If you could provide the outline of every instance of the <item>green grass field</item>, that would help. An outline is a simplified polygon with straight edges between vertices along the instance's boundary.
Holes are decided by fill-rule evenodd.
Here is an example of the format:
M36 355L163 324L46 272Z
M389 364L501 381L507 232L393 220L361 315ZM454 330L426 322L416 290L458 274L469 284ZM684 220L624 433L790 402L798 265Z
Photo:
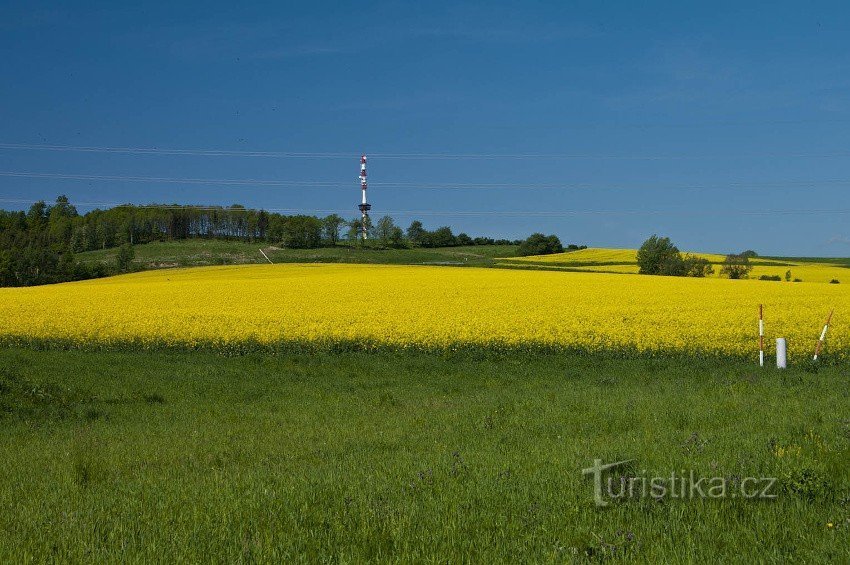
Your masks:
M329 262L389 264L433 264L487 266L494 265L494 258L515 255L517 247L509 245L467 246L427 249L381 249L369 246L352 248L346 245L313 249L283 249L260 243L255 244L235 241L193 239L173 242L156 242L134 246L135 257L134 268L142 269L228 264L265 263L266 259L259 253L261 248L274 263L295 262ZM81 253L76 256L82 263L103 262L111 266L115 264L118 248Z
M843 562L850 557L850 373L840 366L778 372L733 362L663 359L601 360L584 356L439 357L420 354L349 354L224 357L205 353L106 353L2 349L0 353L0 551L1 561L172 562L412 561L537 562L623 560L649 562ZM608 462L634 458L628 473L668 474L689 469L704 477L776 477L775 500L629 499L598 509L593 502L593 483L579 471L598 457Z

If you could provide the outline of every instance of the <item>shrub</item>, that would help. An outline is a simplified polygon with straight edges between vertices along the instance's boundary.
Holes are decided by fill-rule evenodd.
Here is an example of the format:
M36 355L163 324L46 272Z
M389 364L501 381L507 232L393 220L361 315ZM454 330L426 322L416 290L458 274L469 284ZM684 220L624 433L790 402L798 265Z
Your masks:
M743 279L747 278L752 268L747 257L745 256L731 254L726 257L721 270L721 275L725 275L730 279Z
M461 246L469 246L475 244L474 240L466 233L461 233L457 235L456 240L457 244Z
M558 237L554 235L545 236L541 233L534 233L521 243L517 252L517 256L541 255L557 253L563 252L563 247Z
M116 259L117 266L120 271L125 272L130 270L133 260L135 256L134 249L132 244L127 243L120 246Z
M829 497L834 489L832 485L825 474L815 469L808 467L793 469L782 474L778 479L778 485L780 492L803 500L812 501Z
M781 281L782 279L783 278L778 275L761 275L758 280L767 281Z
M685 276L687 273L687 268L681 255L674 255L664 259L660 265L660 270L659 274L663 276Z
M449 247L457 245L456 239L450 227L446 226L442 226L433 231L431 235L431 240L434 247Z
M830 284L840 284L840 281L837 279L832 279L830 282Z
M678 249L669 238L653 235L642 244L637 254L637 260L639 267L639 273L644 274L657 275L680 276L684 275L686 266Z
M712 264L706 259L702 257L698 257L688 254L683 258L685 275L692 277L702 278L713 274L714 270Z

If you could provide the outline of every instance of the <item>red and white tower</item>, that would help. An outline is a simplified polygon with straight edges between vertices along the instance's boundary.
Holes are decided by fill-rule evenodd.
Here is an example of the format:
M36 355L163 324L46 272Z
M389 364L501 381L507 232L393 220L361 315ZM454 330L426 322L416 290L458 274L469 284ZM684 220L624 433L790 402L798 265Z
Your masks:
M362 200L358 207L361 212L361 224L362 236L364 240L367 238L369 213L368 213L371 208L371 205L367 203L367 171L366 167L367 159L366 155L361 155L361 161L360 174L359 178L361 187L362 196Z

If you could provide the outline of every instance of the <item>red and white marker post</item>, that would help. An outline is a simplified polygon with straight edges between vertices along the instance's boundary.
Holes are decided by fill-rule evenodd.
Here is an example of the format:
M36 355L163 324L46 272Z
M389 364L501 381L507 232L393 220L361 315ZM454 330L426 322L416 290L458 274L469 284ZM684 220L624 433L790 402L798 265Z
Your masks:
M830 313L826 321L819 339L817 343L813 360L817 361L822 349L827 333L832 318L834 313L834 308Z
M764 328L763 309L763 305L760 304L759 309L759 354L760 366L764 368Z

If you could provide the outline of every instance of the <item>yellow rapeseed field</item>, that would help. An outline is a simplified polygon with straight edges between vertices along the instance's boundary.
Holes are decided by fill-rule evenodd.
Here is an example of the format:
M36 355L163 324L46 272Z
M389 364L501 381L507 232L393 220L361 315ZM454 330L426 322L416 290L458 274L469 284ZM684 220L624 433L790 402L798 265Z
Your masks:
M565 267L565 269L586 271L591 272L618 273L639 274L639 268L637 264L629 265L625 264L621 265L614 264L616 265L599 265L581 266Z
M637 264L637 249L588 248L580 250L554 254L512 258L511 261L517 261L535 263L559 263L568 264L572 263L587 264L603 264L632 263ZM691 253L707 259L712 262L722 262L726 256L715 254Z
M444 349L465 346L510 347L555 346L594 350L684 351L756 355L758 303L765 303L769 343L776 336L788 337L792 355L800 358L812 350L826 314L835 307L834 325L827 350L844 356L850 352L850 285L794 284L572 272L406 266L289 264L229 266L147 272L97 280L38 287L0 289L0 341L62 341L85 346L163 345L232 347L241 344L322 343L335 342L359 347L388 346Z
M627 273L638 273L637 250L631 249L588 248L583 250L547 255L507 258L500 260L503 265L520 264L572 270L577 269L598 272ZM807 283L828 283L834 279L842 283L850 283L850 269L844 266L822 262L781 261L761 258L756 258L751 261L753 267L748 279L755 280L762 276L778 276L784 280L787 272L791 270L791 278ZM716 254L692 253L693 255L705 258L713 264L715 278L721 278L721 269L725 256Z

